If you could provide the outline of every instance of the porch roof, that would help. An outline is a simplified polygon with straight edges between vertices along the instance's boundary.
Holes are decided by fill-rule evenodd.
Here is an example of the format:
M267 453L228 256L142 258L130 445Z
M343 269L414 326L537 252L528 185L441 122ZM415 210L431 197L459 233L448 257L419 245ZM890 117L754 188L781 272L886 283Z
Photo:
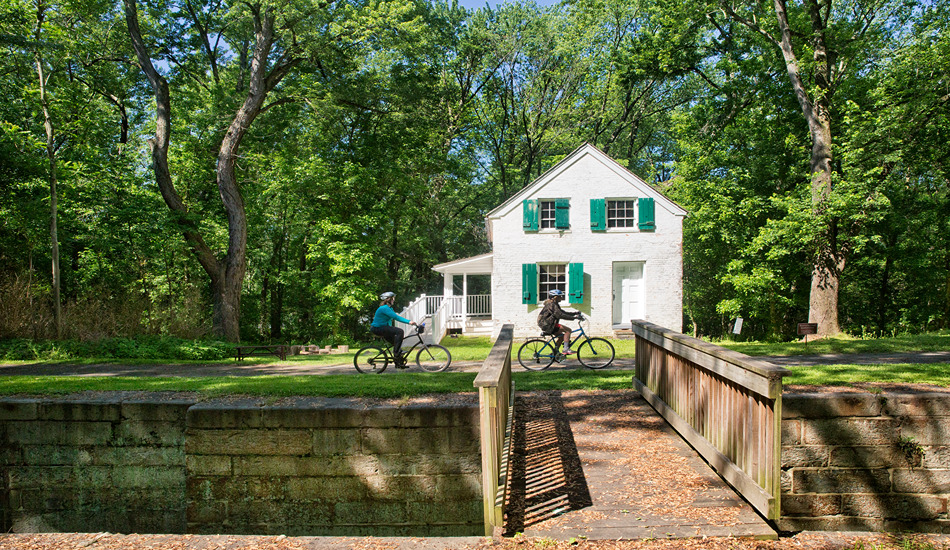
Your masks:
M493 253L464 258L434 266L431 270L444 274L455 274L478 275L491 274L493 265Z

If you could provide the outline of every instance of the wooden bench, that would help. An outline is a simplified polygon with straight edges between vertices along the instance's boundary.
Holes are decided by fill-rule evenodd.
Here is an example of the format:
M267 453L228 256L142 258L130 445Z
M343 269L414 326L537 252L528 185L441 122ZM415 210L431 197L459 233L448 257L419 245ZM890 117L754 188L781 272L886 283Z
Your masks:
M287 351L287 347L283 345L258 345L256 346L239 346L235 347L236 359L240 361L247 357L254 356L275 355L282 360L286 360Z

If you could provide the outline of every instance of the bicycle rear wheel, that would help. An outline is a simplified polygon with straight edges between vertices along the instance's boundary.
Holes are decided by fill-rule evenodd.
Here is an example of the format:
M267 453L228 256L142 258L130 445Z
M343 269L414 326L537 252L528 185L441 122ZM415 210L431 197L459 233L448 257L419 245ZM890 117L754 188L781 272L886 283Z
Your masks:
M384 349L374 346L368 346L359 350L354 357L354 366L358 372L366 374L379 374L387 369L390 359Z
M556 354L556 350L547 340L537 338L526 341L519 349L518 354L518 359L521 366L528 370L543 370L548 368L553 362Z
M580 344L576 351L578 359L585 367L593 369L598 369L606 367L611 364L615 356L615 351L613 345L605 339L601 338L589 338Z
M416 364L423 370L429 372L440 372L448 368L451 362L451 354L448 349L440 345L429 345L417 351L416 358Z

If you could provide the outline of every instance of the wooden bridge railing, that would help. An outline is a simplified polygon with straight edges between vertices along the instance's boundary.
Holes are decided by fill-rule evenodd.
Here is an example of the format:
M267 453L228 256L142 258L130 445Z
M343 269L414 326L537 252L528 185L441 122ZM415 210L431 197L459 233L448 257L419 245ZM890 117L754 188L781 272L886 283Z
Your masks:
M494 536L496 530L503 529L505 496L508 474L509 456L513 418L514 391L511 373L511 351L513 343L513 324L505 324L475 379L474 386L478 388L480 408L480 427L483 505L486 536Z
M704 458L767 519L778 519L780 515L781 471L781 410L782 378L791 373L787 369L642 321L634 320L631 327L636 336L636 377L633 384L644 397Z

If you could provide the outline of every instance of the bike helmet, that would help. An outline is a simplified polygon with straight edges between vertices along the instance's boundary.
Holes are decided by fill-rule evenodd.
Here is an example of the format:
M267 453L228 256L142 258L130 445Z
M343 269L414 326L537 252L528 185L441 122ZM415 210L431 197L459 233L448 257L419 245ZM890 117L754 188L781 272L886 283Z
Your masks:
M396 295L392 292L387 291L387 292L382 293L380 296L380 300L385 300L391 298L392 298Z
M550 298L556 297L560 297L564 298L565 294L562 290L558 289L551 289L548 294Z

